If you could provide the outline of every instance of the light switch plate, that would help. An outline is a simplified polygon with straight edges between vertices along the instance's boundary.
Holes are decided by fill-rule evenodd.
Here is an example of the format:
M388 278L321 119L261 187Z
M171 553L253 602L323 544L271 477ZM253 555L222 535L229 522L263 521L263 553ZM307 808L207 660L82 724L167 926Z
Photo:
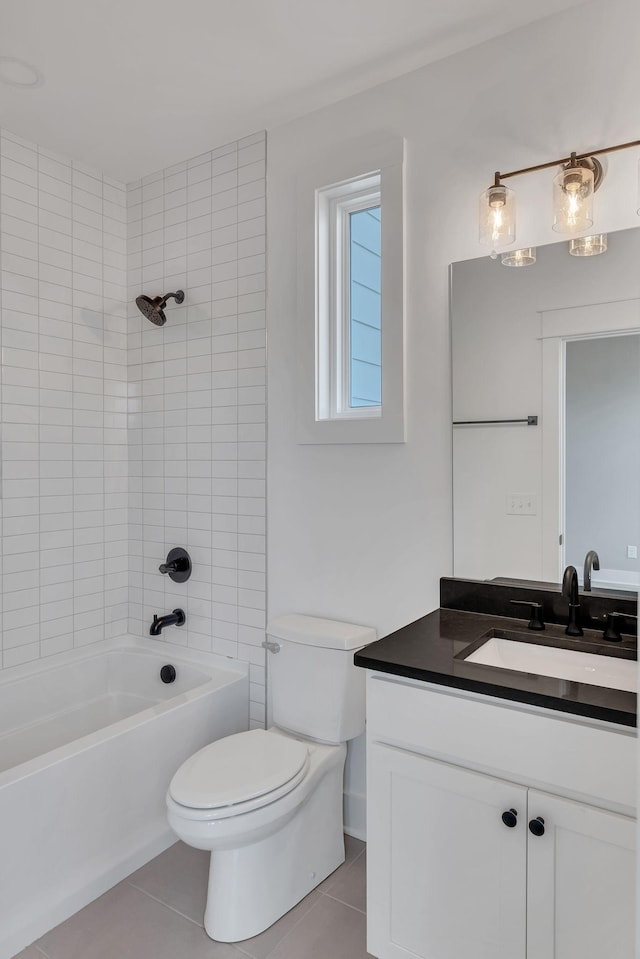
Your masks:
M537 498L535 494L525 493L511 493L507 495L507 514L512 515L537 515Z

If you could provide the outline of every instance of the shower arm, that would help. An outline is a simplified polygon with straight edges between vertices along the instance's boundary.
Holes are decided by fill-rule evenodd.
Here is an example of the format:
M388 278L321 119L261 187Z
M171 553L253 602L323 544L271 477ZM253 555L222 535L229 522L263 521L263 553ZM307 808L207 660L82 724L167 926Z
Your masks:
M165 304L168 299L172 298L179 304L183 303L184 297L184 292L180 290L172 293L167 294L163 297Z

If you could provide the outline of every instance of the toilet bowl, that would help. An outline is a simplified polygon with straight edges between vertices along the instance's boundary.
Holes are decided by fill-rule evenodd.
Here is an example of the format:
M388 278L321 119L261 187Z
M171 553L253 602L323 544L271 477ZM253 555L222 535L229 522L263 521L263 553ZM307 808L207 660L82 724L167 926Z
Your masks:
M364 730L364 677L353 665L353 653L376 637L372 629L309 617L288 616L270 625L274 719L282 724L240 733L211 743L185 761L171 780L166 799L169 824L177 836L191 846L211 852L204 926L211 939L232 943L258 935L293 907L344 861L342 806L346 741Z
M280 918L344 861L342 825L342 787L346 745L331 746L302 741L274 728L237 734L207 746L195 756L215 768L217 747L231 745L244 757L268 751L273 742L291 743L295 765L302 750L302 764L293 776L261 795L242 798L243 794L257 791L249 776L233 797L227 790L228 804L210 807L188 805L189 775L175 776L166 798L169 824L178 837L191 846L212 852L204 923L207 934L217 941L234 942L255 936ZM193 795L204 801L201 789L196 788ZM212 801L217 802L219 797L212 793Z

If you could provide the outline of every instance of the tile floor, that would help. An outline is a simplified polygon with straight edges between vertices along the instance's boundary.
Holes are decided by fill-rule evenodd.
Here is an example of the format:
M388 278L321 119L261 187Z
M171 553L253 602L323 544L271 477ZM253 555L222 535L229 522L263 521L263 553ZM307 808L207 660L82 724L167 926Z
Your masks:
M342 959L371 959L366 950L365 843L345 836L346 862L283 918L259 936L233 945L215 943L207 937L202 927L209 855L179 842L19 954L16 959L174 959Z

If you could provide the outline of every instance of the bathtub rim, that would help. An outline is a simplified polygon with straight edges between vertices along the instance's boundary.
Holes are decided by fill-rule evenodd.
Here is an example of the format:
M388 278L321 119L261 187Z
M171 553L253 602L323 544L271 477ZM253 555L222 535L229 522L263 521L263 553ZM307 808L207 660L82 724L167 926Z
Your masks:
M201 668L209 678L194 688L147 707L133 714L0 772L0 790L75 755L139 726L147 723L172 710L182 708L208 695L216 690L240 682L245 682L247 687L247 716L249 711L249 664L215 654L169 643L150 640L128 634L119 637L100 641L89 646L73 649L25 664L0 670L0 695L3 686L45 672L51 672L69 665L94 659L106 654L120 651L141 653L155 660L170 660L177 665L183 664Z

